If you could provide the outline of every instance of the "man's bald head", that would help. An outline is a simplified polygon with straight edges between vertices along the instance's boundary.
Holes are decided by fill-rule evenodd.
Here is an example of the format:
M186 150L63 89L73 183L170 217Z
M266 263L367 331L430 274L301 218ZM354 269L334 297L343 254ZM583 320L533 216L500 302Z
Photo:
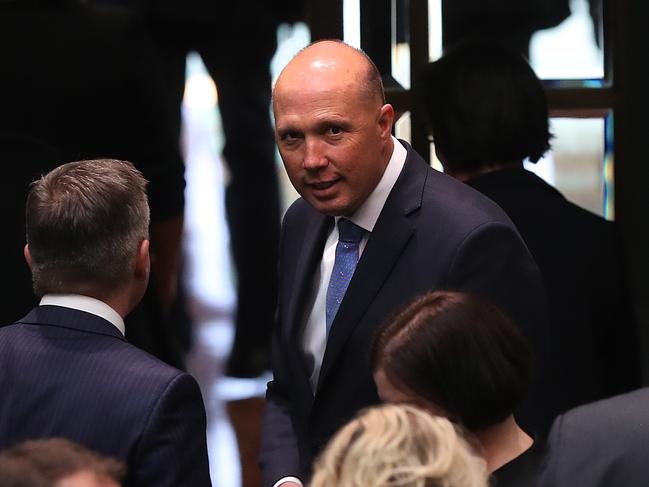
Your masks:
M274 96L276 89L288 80L326 76L330 76L334 79L354 84L360 95L369 102L374 103L378 106L385 104L385 95L381 76L375 64L365 52L336 39L317 41L299 51L281 72L275 85Z
M327 215L348 216L357 211L375 188L381 178L393 151L392 129L395 113L391 105L385 103L380 75L374 64L364 53L342 42L329 40L314 43L297 54L280 74L274 89L273 106L277 144L290 180L301 196L318 211Z

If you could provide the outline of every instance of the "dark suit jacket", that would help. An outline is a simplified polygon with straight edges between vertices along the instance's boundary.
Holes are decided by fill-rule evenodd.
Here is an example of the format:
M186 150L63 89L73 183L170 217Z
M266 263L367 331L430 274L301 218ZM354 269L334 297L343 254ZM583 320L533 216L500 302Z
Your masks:
M552 427L549 439L549 456L542 478L541 487L645 487L649 484L649 464L647 457L649 450L649 388L643 388L626 394L617 396L575 408L557 418Z
M638 341L629 296L626 290L621 251L615 224L593 214L568 201L554 188L533 173L522 169L506 169L485 174L468 181L469 185L492 199L502 207L515 224L539 267L544 283L548 300L550 342L555 370L555 385L560 413L575 406L607 397L640 387L640 366Z
M66 437L102 454L116 457L127 463L128 475L125 486L178 487L210 486L206 440L206 418L200 391L196 382L191 376L167 365L128 343L111 323L93 314L58 306L38 306L18 322L0 329L0 449L9 447L27 439L51 437Z
M545 367L544 349L547 345L544 315L544 297L538 269L509 219L495 204L467 186L431 168L405 142L408 152L406 163L386 202L356 269L332 326L315 397L309 383L309 371L301 349L301 338L305 317L304 306L312 291L314 270L320 261L325 240L334 219L318 213L302 199L295 202L284 217L281 242L279 320L275 331L274 354L274 381L269 383L263 428L261 459L264 486L269 486L285 475L300 475L307 481L313 459L337 429L363 407L379 402L368 361L368 352L375 329L386 317L419 295L437 288L457 289L476 293L490 299L512 316L536 347L541 369ZM527 418L532 429L548 427L551 414L547 391L535 395L534 409ZM538 379L535 387L546 388Z

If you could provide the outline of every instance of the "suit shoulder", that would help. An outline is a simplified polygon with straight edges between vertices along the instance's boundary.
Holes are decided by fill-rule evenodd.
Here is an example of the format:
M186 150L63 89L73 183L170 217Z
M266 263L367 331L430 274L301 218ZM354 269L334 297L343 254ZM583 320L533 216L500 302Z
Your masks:
M285 213L284 218L284 223L290 223L296 220L300 220L311 217L317 215L317 213L312 206L307 203L303 198L299 197L291 204Z
M145 351L127 342L122 342L121 347L124 360L123 364L124 372L130 374L134 377L138 377L142 378L147 377L155 378L162 380L170 381L186 373L166 363Z
M464 225L470 228L479 226L488 223L499 223L507 226L514 227L510 219L499 205L489 198L466 184L432 168L429 168L424 189L422 210L434 213L436 219L452 219L455 225Z
M649 387L627 393L573 408L555 419L548 441L549 449L549 460L544 476L543 486L570 485L578 485L573 479L581 479L580 485L595 485L592 479L607 477L617 481L605 485L645 485L647 476L647 464L644 457L649 444L649 420L646 405L649 401ZM641 483L628 483L628 479L643 479ZM590 467L583 471L585 464Z
M639 424L640 422L649 424L649 411L646 406L649 404L649 386L632 391L576 407L563 414L564 423L575 423L580 424L583 422L585 426L591 426L598 422L609 427L610 423L604 419L608 417L615 422L620 424L629 419L630 426Z
M568 200L565 200L565 206L563 210L563 217L568 218L574 223L579 225L582 229L585 228L595 233L609 234L613 235L616 231L616 226L615 222L607 220L603 217L592 212Z

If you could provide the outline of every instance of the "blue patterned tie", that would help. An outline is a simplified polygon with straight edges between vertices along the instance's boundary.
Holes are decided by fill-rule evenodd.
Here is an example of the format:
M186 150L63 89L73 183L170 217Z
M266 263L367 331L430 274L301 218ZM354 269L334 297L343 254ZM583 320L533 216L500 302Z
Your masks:
M365 230L346 219L340 219L338 222L339 238L335 253L335 260L327 291L326 300L326 331L328 336L331 325L335 317L341 302L344 296L359 259L359 244L364 234Z

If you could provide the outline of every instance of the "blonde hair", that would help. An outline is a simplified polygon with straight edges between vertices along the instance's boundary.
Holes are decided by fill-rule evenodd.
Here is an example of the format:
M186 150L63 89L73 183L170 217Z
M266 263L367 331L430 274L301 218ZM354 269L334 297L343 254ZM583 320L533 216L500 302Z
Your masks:
M311 487L488 487L488 475L484 460L472 450L468 443L462 438L451 422L444 418L434 416L411 405L390 405L386 404L365 409L336 434L316 461Z

